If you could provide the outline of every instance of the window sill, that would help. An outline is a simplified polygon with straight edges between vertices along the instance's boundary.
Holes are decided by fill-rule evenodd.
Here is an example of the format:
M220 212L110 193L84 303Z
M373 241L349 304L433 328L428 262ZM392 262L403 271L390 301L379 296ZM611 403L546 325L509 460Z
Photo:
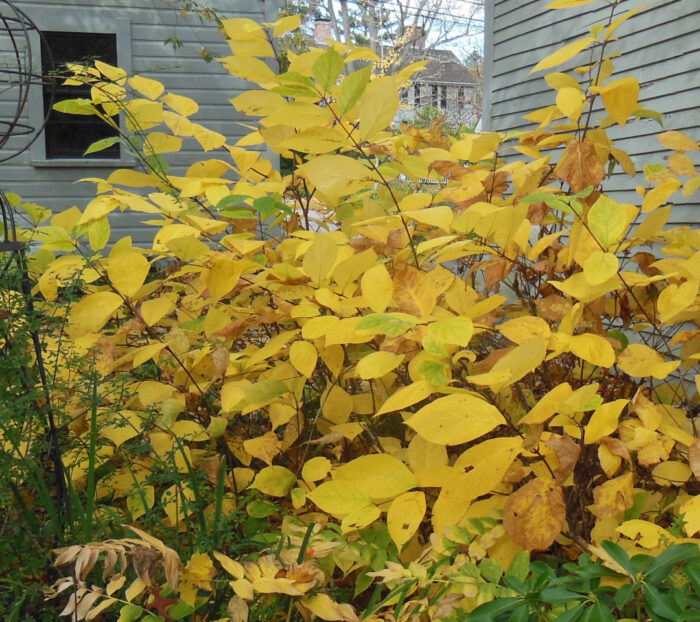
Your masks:
M32 160L31 165L37 168L129 168L133 168L136 164L136 159L128 159L118 160L114 159L60 158L54 159L40 159Z

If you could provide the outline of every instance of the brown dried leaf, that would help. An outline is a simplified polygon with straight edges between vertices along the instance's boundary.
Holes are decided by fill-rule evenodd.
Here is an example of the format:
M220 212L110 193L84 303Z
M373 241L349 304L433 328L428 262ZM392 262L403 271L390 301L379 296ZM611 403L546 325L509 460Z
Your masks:
M689 465L696 479L700 479L700 439L696 439L693 443L689 448Z
M560 437L556 436L550 437L546 442L554 451L558 459L559 465L555 470L555 475L558 481L563 482L573 471L581 451L580 445L570 436L565 435Z
M139 578L148 586L152 586L151 575L156 569L159 560L156 552L149 548L138 547L133 549L131 553L132 557L132 564Z
M599 443L605 446L611 453L620 457L629 462L631 462L631 456L628 449L624 443L619 439L611 437L604 437L599 440Z
M584 140L577 142L571 142L567 147L561 159L554 172L555 176L568 183L574 192L578 192L590 186L596 188L605 177L605 169L603 163L598 156L594 143Z
M571 305L565 298L555 294L551 294L542 299L538 299L535 303L540 313L547 319L551 321L561 321L566 315L570 309Z
M561 486L557 481L535 478L509 496L504 509L504 526L510 537L515 543L530 551L548 549L562 530L566 519L566 509Z
M226 371L228 367L230 358L230 352L226 347L220 346L211 353L211 357L214 369L218 375L223 375Z

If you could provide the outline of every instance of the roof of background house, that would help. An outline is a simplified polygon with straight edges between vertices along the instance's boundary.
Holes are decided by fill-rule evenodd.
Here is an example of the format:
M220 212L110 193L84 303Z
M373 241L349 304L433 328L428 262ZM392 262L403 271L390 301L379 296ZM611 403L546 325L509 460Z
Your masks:
M391 65L391 71L397 71L414 62L422 60L429 60L426 68L415 75L413 79L420 82L442 84L448 83L455 84L475 84L479 81L472 69L461 63L456 55L451 50L429 49L406 47L399 51L399 60Z

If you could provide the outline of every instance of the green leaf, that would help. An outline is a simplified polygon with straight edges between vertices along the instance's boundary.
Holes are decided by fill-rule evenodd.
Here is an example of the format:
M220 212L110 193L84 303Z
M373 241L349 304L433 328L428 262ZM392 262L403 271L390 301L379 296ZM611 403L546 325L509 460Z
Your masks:
M587 598L583 595L560 586L556 586L554 587L549 587L541 590L539 597L542 601L554 604L563 604L584 599Z
M312 67L312 74L317 80L324 92L328 91L333 86L334 86L344 67L344 61L342 56L333 48L329 48L315 62Z
M517 604L521 602L521 599L512 597L508 598L501 598L482 604L471 612L468 617L468 622L491 622L499 615L513 610Z
M596 622L616 622L609 608L599 599L590 609L590 619Z
M92 101L88 99L79 98L77 99L73 99L60 101L54 104L53 109L60 112L68 114L83 115L87 116L96 114L96 109L92 103Z
M411 315L400 313L374 313L364 316L357 326L357 331L372 331L380 333L390 337L397 337L403 334L417 323L417 319Z
M263 220L265 220L280 211L283 211L290 214L293 211L283 203L279 195L273 195L265 196L255 199L253 206L258 212Z
M482 577L487 581L491 583L498 583L503 573L502 565L496 560L489 558L484 558L479 565L479 569Z
M120 615L117 622L132 622L139 618L144 612L143 608L137 605L131 604L127 604L120 609Z
M656 558L647 569L646 574L648 581L658 586L672 571L675 565L681 562L698 556L698 545L691 543L674 544Z
M603 549L623 568L629 573L633 575L634 571L630 558L626 551L619 545L611 541L604 541L602 544Z
M249 516L256 518L264 518L273 514L279 510L278 506L268 501L260 499L256 499L248 504L246 509Z
M685 563L682 567L685 574L688 578L692 585L696 593L700 594L700 562L696 558Z
M421 362L418 366L418 371L429 384L441 386L446 385L448 381L447 369L447 365L435 360L428 359Z
M576 622L581 616L584 612L586 608L585 603L581 603L570 609L560 615L556 618L555 622Z
M354 107L361 97L370 81L371 73L371 65L367 65L345 77L342 82L338 98L341 114L344 114Z
M245 202L251 198L245 195L236 194L225 197L218 202L215 208L218 211L228 208L233 207L244 207L249 208L250 206Z
M634 592L638 585L639 584L630 583L625 585L620 586L615 593L614 598L615 604L617 608L621 610L629 601L632 597Z
M86 155L104 150L110 147L115 144L119 143L120 139L119 135L114 137L105 138L94 142L87 148L83 155Z
M174 620L179 620L186 617L186 616L191 615L194 611L193 607L181 601L179 601L172 605L168 610L168 616Z
M663 593L651 584L644 584L643 589L645 603L650 611L656 615L669 620L677 620L681 612L681 608L669 594Z
M530 555L528 551L520 551L513 559L506 572L506 576L511 577L515 577L521 581L525 580L529 572L530 564Z

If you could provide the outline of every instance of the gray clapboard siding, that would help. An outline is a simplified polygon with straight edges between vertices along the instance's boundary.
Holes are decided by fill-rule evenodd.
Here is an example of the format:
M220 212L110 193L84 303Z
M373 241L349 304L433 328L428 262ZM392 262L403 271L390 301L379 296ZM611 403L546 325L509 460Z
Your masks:
M70 18L58 24L46 23L46 14L59 10L69 16L79 16L83 22L94 18L95 32L104 32L105 15L127 19L129 25L128 52L132 73L138 73L163 82L167 90L195 99L201 108L191 119L225 135L231 145L249 131L239 124L247 119L235 111L228 101L252 85L231 76L215 61L207 64L199 53L203 44L215 56L230 56L230 49L214 25L207 23L200 24L196 17L186 21L160 0L50 0L15 0L15 5L45 29L72 30ZM82 208L95 196L95 184L75 182L79 179L89 177L108 177L115 169L125 166L116 162L100 166L94 161L81 165L32 160L30 151L0 166L0 186L4 191L19 194L25 199L45 206L57 212L75 205ZM217 8L223 17L247 17L258 22L275 21L281 0L211 0L208 4ZM142 221L152 219L153 215L115 212L110 218L113 240L128 234L138 244L149 246L153 233ZM173 175L183 175L191 163L200 159L219 158L230 162L229 154L223 149L204 153L194 139L185 139L181 153L166 155ZM14 103L0 92L0 118L6 118L14 112ZM24 138L13 138L6 146L6 152L24 144ZM176 35L184 44L176 50L164 41ZM0 55L9 49L9 41L0 35ZM28 110L22 121L29 123Z
M529 129L533 125L522 117L529 112L554 103L555 92L546 83L542 76L548 72L528 73L537 62L563 45L586 35L590 27L607 19L610 9L605 2L593 2L577 9L546 10L549 0L493 0L486 5L486 44L485 49L484 128L502 132ZM659 0L631 18L617 30L618 39L609 50L622 52L615 60L615 77L633 75L639 79L641 86L640 101L648 108L664 114L664 129L684 131L696 140L700 137L700 3L696 0ZM656 137L662 129L652 120L630 123L625 129L615 127L608 130L621 148L629 152L639 172L646 163L663 163L667 153ZM697 197L684 198L680 192L674 196L673 222L696 224L700 218ZM638 202L634 194L635 186L646 184L643 175L630 176L619 173L612 178L612 185L619 200ZM644 0L623 0L616 10L616 14L644 5ZM585 53L568 63L550 71L564 71L585 63ZM605 115L599 106L593 115Z

